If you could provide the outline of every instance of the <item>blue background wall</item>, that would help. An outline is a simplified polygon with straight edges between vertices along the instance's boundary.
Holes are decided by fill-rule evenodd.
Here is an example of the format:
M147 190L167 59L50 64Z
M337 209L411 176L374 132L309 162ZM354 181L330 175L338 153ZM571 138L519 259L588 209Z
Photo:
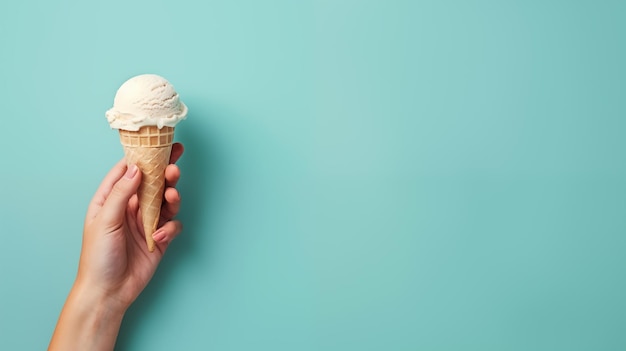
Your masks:
M117 134L109 128L104 116L120 83L139 73L157 73L172 81L190 110L189 118L178 126L176 138L188 148L181 162L184 234L172 245L153 281L126 316L116 348L125 350L626 350L626 137L626 1L327 1L99 1L4 1L0 6L0 97L4 130L0 179L0 350L44 350L75 274L85 208L104 174L123 155Z

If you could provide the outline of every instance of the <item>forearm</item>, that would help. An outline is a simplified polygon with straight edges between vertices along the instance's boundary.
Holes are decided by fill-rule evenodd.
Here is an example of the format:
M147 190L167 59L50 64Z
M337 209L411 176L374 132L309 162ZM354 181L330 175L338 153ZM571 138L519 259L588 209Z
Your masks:
M77 283L72 289L63 308L49 346L49 351L94 350L113 350L125 310L106 298L94 293L93 289L86 289Z

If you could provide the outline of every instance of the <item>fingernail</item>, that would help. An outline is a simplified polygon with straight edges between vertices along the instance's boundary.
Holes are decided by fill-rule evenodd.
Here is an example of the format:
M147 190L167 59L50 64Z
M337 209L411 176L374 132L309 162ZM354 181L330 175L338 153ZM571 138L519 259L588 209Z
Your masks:
M159 230L157 230L153 235L153 239L158 242L160 242L164 240L166 235L165 234L163 231Z
M127 169L127 173L126 171L125 177L131 179L136 175L138 168L136 165L132 164Z

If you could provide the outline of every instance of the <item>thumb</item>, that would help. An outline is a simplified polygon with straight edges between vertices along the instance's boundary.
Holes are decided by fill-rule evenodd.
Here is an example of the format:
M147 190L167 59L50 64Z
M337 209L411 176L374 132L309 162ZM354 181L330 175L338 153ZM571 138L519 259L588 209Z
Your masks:
M138 168L135 164L128 166L128 167L125 173L114 185L101 210L102 218L106 224L113 226L120 226L123 222L129 200L133 194L135 194L140 184L141 172L138 172Z

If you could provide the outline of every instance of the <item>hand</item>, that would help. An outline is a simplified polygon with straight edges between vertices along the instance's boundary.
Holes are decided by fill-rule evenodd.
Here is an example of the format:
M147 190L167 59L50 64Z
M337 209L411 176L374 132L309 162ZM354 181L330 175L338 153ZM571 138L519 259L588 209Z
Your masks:
M182 227L180 222L172 219L178 212L180 204L180 196L175 186L181 174L175 163L183 153L183 146L176 142L172 148L170 163L165 171L166 183L159 227L153 236L156 242L156 250L151 253L147 250L136 193L141 180L141 174L135 165L127 167L124 159L115 165L103 181L89 205L84 225L83 242L76 285L85 286L113 303L117 303L117 307L124 310L134 301L152 277L168 245L180 232Z
M106 176L89 205L84 225L83 242L77 278L62 310L49 346L49 351L64 350L113 350L123 317L127 309L145 287L153 275L168 245L180 232L182 227L179 221L173 219L180 207L180 197L175 187L181 173L175 163L183 153L183 146L176 142L172 147L170 162L165 171L166 183L159 227L153 235L157 245L155 252L149 253L145 240L136 193L141 180L141 174L135 166L127 167L125 160L120 161Z
M183 153L183 147L178 142L172 146L170 162L165 171L166 183L159 227L153 236L157 244L155 252L149 253L145 240L136 193L141 180L141 175L136 166L127 167L125 160L120 161L106 176L89 205L84 226L83 242L77 278L63 308L49 346L49 351L64 350L113 350L123 317L127 309L145 287L153 275L168 245L180 232L182 227L179 221L173 219L180 207L180 197L175 187L181 173L175 163Z

